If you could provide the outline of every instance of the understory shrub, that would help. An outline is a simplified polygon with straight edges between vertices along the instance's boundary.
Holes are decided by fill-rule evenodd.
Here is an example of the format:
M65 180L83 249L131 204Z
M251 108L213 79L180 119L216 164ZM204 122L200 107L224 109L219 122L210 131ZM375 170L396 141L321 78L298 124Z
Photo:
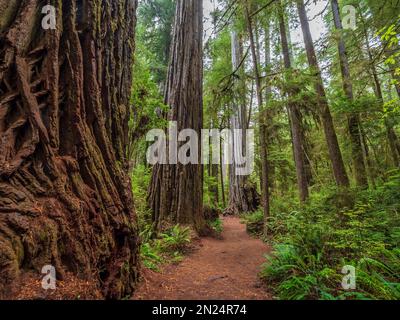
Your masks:
M138 165L132 173L132 187L134 198L140 233L141 242L142 242L140 251L143 265L151 270L158 271L161 264L168 262L177 262L181 260L183 255L191 241L191 229L178 225L168 226L163 233L156 235L154 232L151 213L147 205L147 191L151 176L151 169L147 168L143 165Z
M287 300L310 299L400 299L400 239L399 235L400 221L400 172L389 172L388 180L375 190L350 192L353 202L343 201L343 194L329 189L314 195L305 206L280 206L281 210L276 210L278 206L273 207L271 218L268 225L272 237L273 253L268 256L262 271L261 276L275 292L278 298ZM356 271L356 290L346 290L342 288L343 266L353 266ZM256 215L250 219L260 219L260 215ZM342 203L352 203L348 208Z

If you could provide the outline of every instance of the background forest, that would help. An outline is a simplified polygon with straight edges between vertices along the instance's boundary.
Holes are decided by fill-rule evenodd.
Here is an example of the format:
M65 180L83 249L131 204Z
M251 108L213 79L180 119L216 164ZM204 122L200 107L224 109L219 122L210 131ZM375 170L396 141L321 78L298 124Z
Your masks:
M400 299L400 142L399 138L400 100L400 53L399 48L400 20L400 3L394 0L374 1L370 0L316 1L215 0L205 2L203 106L203 128L253 128L256 133L256 169L250 177L236 177L229 165L206 165L203 171L203 197L204 211L215 217L206 223L216 234L222 231L222 222L215 214L240 215L249 232L273 246L273 252L267 256L261 275L266 286L279 299ZM156 271L164 261L180 261L184 244L189 241L189 232L176 217L160 228L148 190L154 182L153 170L146 162L146 132L153 128L166 128L168 122L162 114L168 110L165 97L176 7L176 2L169 0L141 0L139 4L133 86L129 154L133 190L142 238L141 255L146 267ZM357 289L348 291L341 287L342 268L349 265L357 270Z

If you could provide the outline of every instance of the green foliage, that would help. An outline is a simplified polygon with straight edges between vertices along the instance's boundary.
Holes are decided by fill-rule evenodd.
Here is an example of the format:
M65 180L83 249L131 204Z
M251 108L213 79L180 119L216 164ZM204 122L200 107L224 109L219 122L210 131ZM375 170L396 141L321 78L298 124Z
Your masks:
M152 73L154 76L154 81L159 85L163 84L166 77L172 33L175 9L175 0L143 0L139 2L138 13L138 20L137 41L144 45L147 49Z
M264 217L263 210L258 210L254 212L249 214L243 214L241 217L242 222L246 224L247 228L247 232L253 235L261 236L263 235Z
M208 208L222 209L222 203L216 199L216 192L220 193L219 189L218 178L216 177L209 176L208 172L206 169L204 172L204 176L203 201L204 205L210 207ZM217 199L220 200L222 199Z
M279 211L273 211L273 215L269 223L269 227L274 237L274 252L268 256L262 272L262 277L274 287L279 299L400 299L400 245L399 238L400 216L400 173L396 171L390 173L387 181L374 191L355 191L350 195L344 195L330 189L315 195L308 204L302 207L290 205ZM356 267L357 287L356 291L346 291L340 286L344 275L340 272L346 264ZM342 205L354 197L354 204L347 208Z
M209 221L207 222L210 228L216 232L217 234L221 234L223 230L223 223L221 219L219 218L213 221Z
M151 237L152 229L151 219L152 219L150 210L148 209L147 202L147 196L148 188L151 178L151 169L143 165L137 165L132 171L131 177L132 181L132 190L134 198L136 212L138 217L139 223L139 229L142 230L142 237L144 234L146 240Z
M182 227L178 225L175 225L165 233L161 233L161 242L162 246L165 251L182 252L190 242L190 229L186 227Z
M143 243L141 247L141 257L145 267L155 271L159 271L159 267L165 263L176 262L180 262L191 241L191 232L189 228L178 226L180 225L175 225L154 239L150 236L148 231L142 232L142 239Z
M170 31L172 23L174 6L173 1L157 0L146 0L139 3L139 22L136 28L135 55L135 59L133 67L133 80L131 97L130 101L131 107L129 126L129 141L128 156L131 161L144 163L148 144L145 140L145 135L150 129L166 127L166 120L160 115L169 108L163 104L163 86L166 75L168 54L170 39Z
M148 208L146 199L148 187L151 179L151 168L148 168L143 165L137 165L132 172L132 189L134 197L136 212L138 217L140 233L140 237L142 242L141 249L141 256L144 266L152 270L158 271L161 264L168 262L176 262L182 259L182 255L190 243L191 239L191 229L177 225L168 228L165 232L155 236L152 220L151 212Z

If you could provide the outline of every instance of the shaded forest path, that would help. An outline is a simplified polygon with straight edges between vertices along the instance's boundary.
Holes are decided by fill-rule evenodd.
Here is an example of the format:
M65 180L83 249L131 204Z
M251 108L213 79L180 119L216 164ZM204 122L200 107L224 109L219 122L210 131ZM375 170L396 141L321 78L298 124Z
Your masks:
M224 228L221 240L210 238L202 238L199 245L199 249L186 257L180 264L165 266L160 273L146 271L144 278L134 298L140 300L150 300L154 299L167 300L236 300L240 299L247 300L262 300L271 299L271 295L266 291L258 278L261 264L265 261L264 255L270 250L261 240L252 238L247 234L245 225L241 224L239 218L233 217L228 217L223 219Z

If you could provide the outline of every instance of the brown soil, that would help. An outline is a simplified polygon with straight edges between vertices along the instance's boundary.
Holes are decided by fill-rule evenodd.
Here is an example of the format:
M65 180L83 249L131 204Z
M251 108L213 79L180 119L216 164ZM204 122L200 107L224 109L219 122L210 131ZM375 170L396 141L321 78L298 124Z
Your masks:
M258 278L261 264L265 261L264 255L270 250L261 240L251 238L246 232L245 225L241 224L238 218L228 217L224 220L224 230L222 234L222 239L206 238L201 239L198 250L184 259L182 263L175 265L168 265L159 273L146 270L143 281L133 299L142 300L153 300L157 299L164 300L266 300L271 299L271 295L267 292Z
M97 285L96 281L86 281L78 278L71 273L66 273L63 280L57 280L57 290L46 290L42 289L42 274L28 272L23 274L11 287L7 299L12 300L100 300L104 299Z

